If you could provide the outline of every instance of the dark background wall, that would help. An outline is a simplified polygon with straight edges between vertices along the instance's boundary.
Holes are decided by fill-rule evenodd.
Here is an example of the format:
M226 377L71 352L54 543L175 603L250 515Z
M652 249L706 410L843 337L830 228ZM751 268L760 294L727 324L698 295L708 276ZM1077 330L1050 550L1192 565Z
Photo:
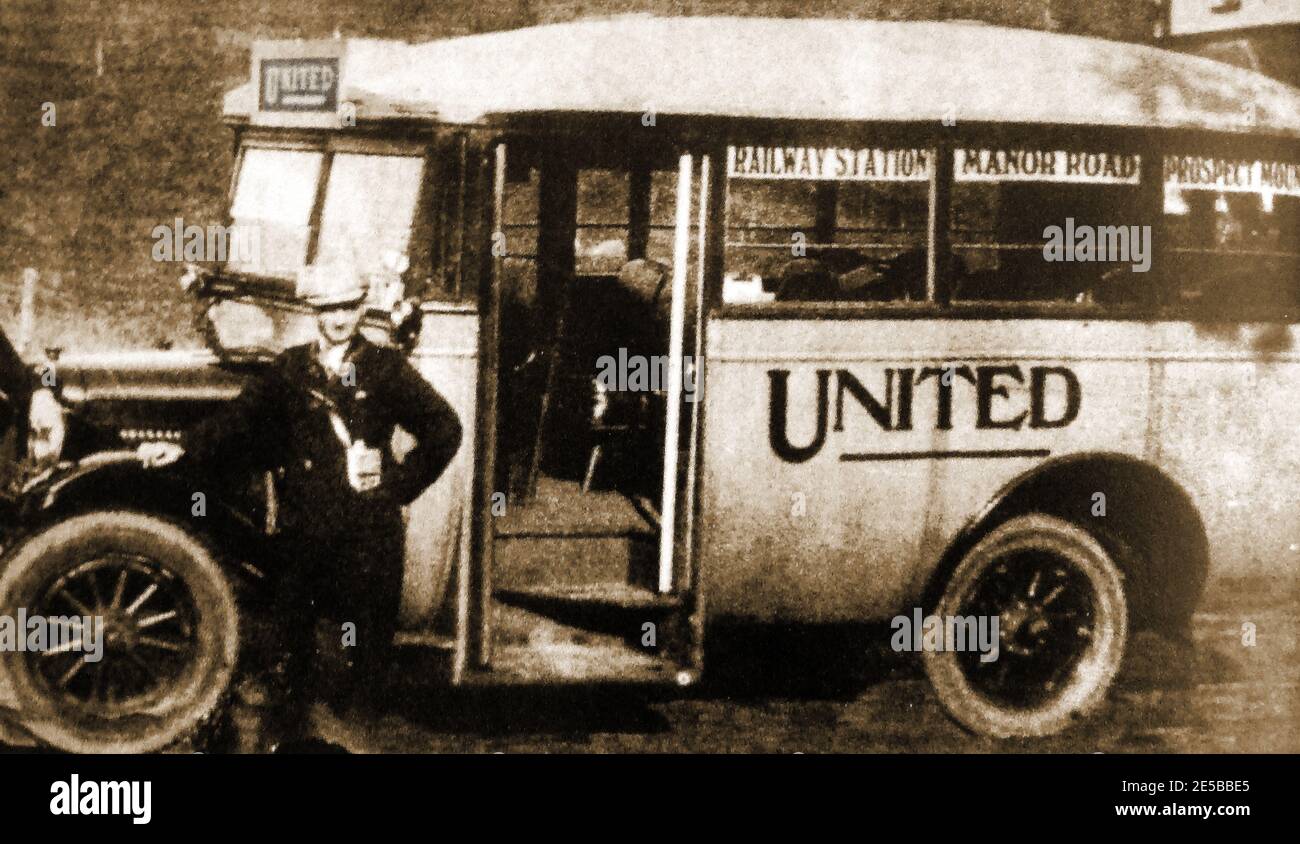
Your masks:
M36 344L83 348L193 343L176 284L179 266L151 261L152 228L181 216L187 224L218 221L231 163L230 136L220 121L221 95L248 76L248 46L254 38L369 36L413 41L621 12L829 17L975 19L1001 24L1146 41L1159 8L1149 0L908 0L853 2L842 0L599 0L37 0L0 0L0 326L14 331L22 267L37 267L42 277ZM42 126L42 103L54 103L56 126Z

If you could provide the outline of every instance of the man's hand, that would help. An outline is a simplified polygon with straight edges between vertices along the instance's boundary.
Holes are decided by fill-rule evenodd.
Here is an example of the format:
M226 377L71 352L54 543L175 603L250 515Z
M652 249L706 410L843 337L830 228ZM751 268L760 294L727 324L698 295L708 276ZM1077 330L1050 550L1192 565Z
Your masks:
M185 453L185 449L178 443L162 441L158 442L146 442L139 445L137 451L137 455L145 468L161 468L172 464L179 460Z
M66 431L63 407L49 388L39 388L32 393L29 411L29 427L32 457L39 464L57 460L61 453Z
M352 443L348 450L347 466L349 482L356 491L364 493L377 489L381 484L382 461L382 452L368 447L364 441L359 440Z

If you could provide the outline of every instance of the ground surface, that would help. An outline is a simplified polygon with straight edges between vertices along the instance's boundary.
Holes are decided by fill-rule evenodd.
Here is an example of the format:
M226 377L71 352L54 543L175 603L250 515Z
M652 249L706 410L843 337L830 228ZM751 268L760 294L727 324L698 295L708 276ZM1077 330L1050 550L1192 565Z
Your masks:
M992 741L967 734L946 717L932 695L917 661L835 635L775 630L715 641L708 683L683 693L573 687L491 688L446 692L431 681L435 672L418 659L405 659L404 680L389 698L385 713L343 721L321 704L313 708L315 726L323 737L358 753L664 753L1133 752L1177 753L1300 752L1300 580L1214 582L1195 619L1194 643L1175 644L1147 634L1137 637L1122 678L1100 714L1059 736L1041 741ZM262 708L254 701L233 706L219 750L251 753L262 737ZM1243 624L1255 624L1255 645L1243 645Z
M831 642L815 634L768 634L718 644L729 649L714 657L713 683L684 694L652 696L619 690L491 689L449 695L413 681L392 700L392 712L345 724L317 706L317 723L325 735L357 752L568 752L572 753L753 752L1300 752L1300 590L1295 582L1251 581L1213 584L1195 620L1195 644L1174 644L1146 634L1138 638L1120 684L1100 715L1053 740L997 742L968 735L943 715L916 662L863 648L860 659L826 660ZM765 666L759 658L775 654L810 671L778 671ZM1243 623L1255 624L1256 645L1243 645Z

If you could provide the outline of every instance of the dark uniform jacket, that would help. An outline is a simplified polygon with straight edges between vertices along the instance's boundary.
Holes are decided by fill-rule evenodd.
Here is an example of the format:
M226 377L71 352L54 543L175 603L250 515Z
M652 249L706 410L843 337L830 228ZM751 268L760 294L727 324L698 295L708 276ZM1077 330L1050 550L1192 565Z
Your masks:
M18 426L20 435L25 431L28 409L35 382L34 375L18 354L2 330L0 332L0 436L4 435L12 425Z
M315 344L296 346L281 353L264 373L250 381L228 408L192 429L184 439L188 460L207 461L218 460L228 447L259 454L261 463L284 469L279 521L283 532L316 539L400 529L400 507L414 500L442 474L458 450L463 430L451 405L394 349L378 346L358 336L346 354L342 377L328 372L317 361ZM350 436L384 452L380 487L366 492L355 492L347 478L347 451L332 427L329 411L332 407L345 423ZM395 425L415 437L416 445L397 463L390 449Z

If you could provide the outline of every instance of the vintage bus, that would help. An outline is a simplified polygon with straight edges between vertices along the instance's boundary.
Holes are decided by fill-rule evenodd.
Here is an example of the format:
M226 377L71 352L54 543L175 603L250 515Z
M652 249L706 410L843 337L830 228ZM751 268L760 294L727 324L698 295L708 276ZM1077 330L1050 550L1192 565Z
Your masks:
M57 659L9 655L3 665L15 719L42 740L75 749L157 749L215 711L233 675L239 615L232 584L261 579L256 543L275 530L275 472L233 471L228 520L190 516L193 480L141 472L131 450L140 440L183 436L185 421L231 396L259 356L311 336L311 314L294 296L303 269L343 262L370 277L376 306L368 333L409 347L413 362L455 404L468 434L448 474L410 508L400 644L426 646L449 683L693 683L701 675L713 624L868 625L884 648L919 650L940 702L966 728L998 737L1053 734L1101 705L1136 630L1187 635L1205 584L1228 574L1291 572L1296 555L1300 436L1287 420L1300 387L1296 322L1300 315L1300 90L1248 71L1147 46L965 23L634 17L589 20L415 44L352 39L256 43L249 81L224 99L235 151L227 224L258 230L260 254L189 274L212 353L61 360L61 394L77 418L98 419L98 439L68 431L62 462L27 484L24 539L8 551L0 591L4 605L69 609L64 595L98 588L86 548L124 542L126 594L159 580L182 618L165 671L117 675L115 693ZM414 300L416 319L387 320L389 305ZM979 648L974 626L992 620L994 640Z

